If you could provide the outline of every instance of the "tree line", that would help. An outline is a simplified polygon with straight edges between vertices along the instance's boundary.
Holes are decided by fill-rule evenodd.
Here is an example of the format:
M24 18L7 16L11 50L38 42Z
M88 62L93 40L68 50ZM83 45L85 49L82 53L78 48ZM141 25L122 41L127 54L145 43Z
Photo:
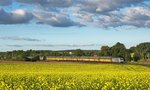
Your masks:
M73 50L55 51L47 50L29 50L25 51L21 50L17 50L5 52L0 52L0 60L5 60L9 61L7 60L19 61L17 60L24 61L35 61L44 60L42 61L46 60L46 57L51 56L69 56L74 57L79 56L77 57L88 56L103 56L120 57L124 59L126 61L131 61L146 60L150 60L150 42L142 43L141 43L138 45L134 47L132 47L128 49L126 48L124 44L117 42L119 43L117 43L111 47L107 46L102 46L100 50L83 50L79 49ZM42 57L42 59L39 58Z
M117 42L119 43L117 43L113 46L112 47L106 46L102 46L100 52L99 51L99 56L106 56L119 57L124 58L125 61L131 61L146 60L150 60L150 43L148 42L144 43L140 43L140 44L134 47L132 47L128 49L126 49L125 45L121 43Z
M60 56L62 57L67 56L73 57L80 56L78 57L83 56L93 56L99 51L97 50L85 50L78 49L74 50L69 50L59 51L43 50L29 50L25 51L21 50L17 50L4 52L0 52L0 60L9 61L9 60L12 61L12 60L15 61L19 61L17 60L22 61L35 61L44 60L42 61L46 60L46 57L51 56L57 56L55 57ZM42 59L39 58L42 57Z

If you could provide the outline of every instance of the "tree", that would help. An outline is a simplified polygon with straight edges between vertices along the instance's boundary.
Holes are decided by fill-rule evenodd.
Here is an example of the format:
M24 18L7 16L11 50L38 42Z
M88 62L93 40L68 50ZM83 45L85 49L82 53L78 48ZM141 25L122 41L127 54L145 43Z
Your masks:
M134 53L133 56L133 60L136 61L140 60L140 55L138 53Z
M124 51L125 53L126 49L124 45L118 42L119 43L116 43L113 47L112 45L111 50L112 56L116 56L123 57L124 55Z
M131 55L129 51L130 50L126 50L124 59L126 60L124 61L131 61L132 60Z
M74 55L77 56L84 56L84 51L80 49L76 49L74 52Z
M139 56L140 54L141 59L146 60L150 58L149 56L150 52L149 53L150 49L150 43L148 42L146 43L142 43L136 46L136 51L137 49Z
M130 53L129 52L124 45L124 44L117 42L119 43L117 43L113 46L111 48L111 53L113 57L120 57L125 59L125 61L129 61L131 57L130 58Z
M101 47L100 56L110 56L111 54L111 52L109 46L103 46Z

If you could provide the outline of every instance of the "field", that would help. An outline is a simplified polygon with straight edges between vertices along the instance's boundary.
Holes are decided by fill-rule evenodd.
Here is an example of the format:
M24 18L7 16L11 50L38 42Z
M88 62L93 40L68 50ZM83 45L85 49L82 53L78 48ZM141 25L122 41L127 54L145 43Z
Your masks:
M37 63L39 62L27 63L22 62L16 63L11 63L13 62L9 63L1 63L0 66L0 90L150 90L150 68L138 65L134 65L116 64L99 64L81 63L61 62L47 62Z

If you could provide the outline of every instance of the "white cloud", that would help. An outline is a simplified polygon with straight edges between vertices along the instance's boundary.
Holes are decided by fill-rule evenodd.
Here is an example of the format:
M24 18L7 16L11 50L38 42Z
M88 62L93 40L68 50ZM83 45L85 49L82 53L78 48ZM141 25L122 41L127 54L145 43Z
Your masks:
M133 8L129 8L125 11L120 13L121 12L117 12L109 15L106 15L99 17L98 24L100 27L106 27L104 28L112 27L127 26L142 27L150 28L149 23L150 25L150 8L144 7L131 7Z
M116 10L120 10L118 9L126 7L133 5L140 4L143 4L141 3L148 0L93 0L95 1L91 0L81 0L79 1L80 3L80 8L84 11L86 11L94 13L106 13L110 11Z
M63 27L78 26L83 26L81 24L73 21L67 16L63 14L59 13L61 14L57 13L56 13L41 11L36 11L38 12L33 12L33 14L37 20L38 22L38 24L46 24L56 27Z
M17 10L11 12L14 14L21 16L25 16L26 12L25 11L21 9L17 9Z
M93 14L92 13L84 12L78 12L71 15L75 16L78 20L79 18L79 21L83 23L88 22L93 22Z
M31 20L32 20L32 14L27 12L27 11L20 9L15 10L9 13L5 11L2 9L0 9L0 24L14 24L27 23Z

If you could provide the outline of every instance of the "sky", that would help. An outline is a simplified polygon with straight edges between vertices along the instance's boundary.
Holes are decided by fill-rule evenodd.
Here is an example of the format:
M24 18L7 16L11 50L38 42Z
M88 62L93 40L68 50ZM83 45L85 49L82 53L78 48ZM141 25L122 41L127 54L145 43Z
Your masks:
M99 50L102 46L107 45L111 47L118 42L122 43L127 47L125 48L130 48L131 46L135 46L143 42L150 42L150 0L0 0L0 51L24 50L30 50L28 49L39 50L65 50L76 49L95 50Z

